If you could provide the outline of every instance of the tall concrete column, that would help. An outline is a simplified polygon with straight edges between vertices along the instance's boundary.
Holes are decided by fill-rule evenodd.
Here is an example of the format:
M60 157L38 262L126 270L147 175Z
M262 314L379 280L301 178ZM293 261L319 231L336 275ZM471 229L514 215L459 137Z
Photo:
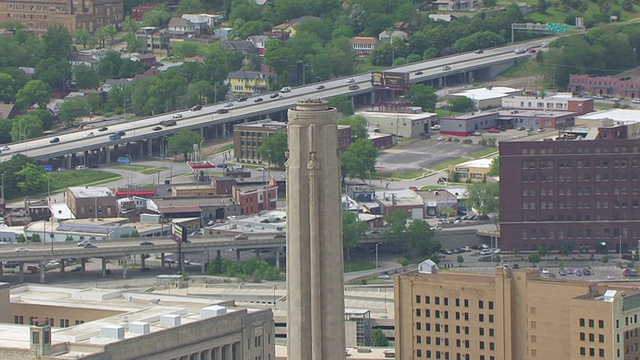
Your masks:
M144 268L146 267L146 258L142 255L146 255L145 254L141 254L140 256L141 260L141 267Z
M163 268L165 267L165 253L161 253L160 256L161 266L160 264L161 268Z
M108 145L106 148L105 146L105 163L106 165L110 165L111 163L111 149Z
M101 275L102 277L106 277L107 258L101 258Z
M236 261L240 261L241 257L240 256L240 250L236 250Z
M40 283L45 283L45 278L46 264L45 262L41 262L39 263L40 271Z
M122 266L122 278L125 279L127 278L127 273L128 269L127 264L128 266L128 260L125 256L125 258L123 258L121 262Z
M345 353L343 266L340 163L337 154L338 141L336 119L337 111L322 100L307 100L298 103L295 108L289 110L287 177L287 236L289 240L287 247L287 342L287 359L316 360L344 360Z
M21 283L24 282L24 262L20 262L18 267L19 269L19 280Z
M205 275L207 262L206 259L206 254L202 254L201 257L201 262L200 260L201 266L201 273Z
M221 250L216 250L216 259L221 258Z
M65 271L66 262L65 259L60 259L60 272L62 273L66 272Z
M66 163L66 168L68 169L72 169L72 157L70 155L66 155L65 157Z
M81 258L80 261L80 267L81 265L80 271L83 275L84 274L86 269L86 258Z
M153 156L153 138L148 138L147 140L147 144L148 156Z
M280 249L276 249L275 252L275 264L277 269L280 269Z

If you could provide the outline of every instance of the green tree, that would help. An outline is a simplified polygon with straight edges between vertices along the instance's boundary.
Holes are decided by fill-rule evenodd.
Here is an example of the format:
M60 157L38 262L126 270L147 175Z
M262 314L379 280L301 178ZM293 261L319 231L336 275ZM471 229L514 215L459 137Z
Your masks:
M435 234L430 225L425 221L416 219L411 222L406 231L406 239L405 243L407 247L404 249L412 253L416 254L429 256L437 252L441 247L440 243L434 240Z
M51 90L48 84L40 80L32 80L27 82L23 88L19 90L16 96L16 106L23 109L27 108L36 103L40 109L44 109L48 103Z
M46 58L39 62L35 69L36 78L45 82L53 89L64 89L68 81L71 80L72 75L71 70L71 66L67 60L59 60L52 58Z
M76 82L76 86L81 89L96 89L99 85L99 79L95 70L91 66L84 64L80 64L73 67L72 71Z
M16 236L16 242L19 243L25 243L26 241L26 240L23 234L20 234Z
M389 346L389 341L381 329L378 328L373 331L372 337L372 341L371 346L385 347Z
M459 266L462 266L463 261L464 263L464 259L463 255L457 255L456 261L459 263Z
M607 264L605 263L609 262L609 257L607 255L603 255L605 256L602 256L601 260L603 264Z
M43 131L43 124L41 119L36 113L32 112L26 114L18 116L12 120L11 137L14 141L19 141L34 138L42 135Z
M263 138L262 144L258 150L261 158L277 167L282 167L286 161L286 152L288 148L286 131L278 131L269 136Z
M456 97L450 100L449 103L451 110L457 112L467 112L472 111L475 107L474 101L471 99L465 96L456 96Z
M104 35L110 39L110 47L112 47L114 43L115 36L117 35L118 31L115 25L113 24L109 24L104 26L103 27L103 31Z
M468 188L468 197L466 201L467 208L472 208L477 211L479 215L486 216L491 213L495 213L499 211L499 185L496 183L489 183L491 182L481 183L479 182L471 184Z
M387 227L383 235L387 239L392 243L401 248L405 248L406 244L405 243L406 237L407 227L406 223L409 218L407 211L403 210L394 210L388 215L384 217L384 221L387 223Z
M146 13L144 14L142 24L143 22L143 26L149 26L162 27L168 25L171 18L171 14L168 10L166 6L162 5L164 6L159 6L155 7Z
M88 30L84 29L79 29L74 33L73 38L76 44L78 44L82 45L84 49L86 49L91 40L91 35Z
M499 174L500 162L500 158L498 157L494 157L492 161L488 175L494 176L498 176Z
M354 108L352 103L349 97L345 96L339 96L333 97L328 99L328 105L335 108L340 113L346 116L350 116L354 114Z
M35 233L33 234L32 235L30 241L35 243L39 243L41 242L41 238L39 234Z
M45 171L43 167L32 163L27 164L19 171L15 174L22 180L17 183L17 185L23 195L32 195L41 191L47 183L46 175Z
M134 33L126 33L123 38L126 44L126 48L125 51L129 53L137 52L141 50L139 49L144 45L142 40L137 37Z
M117 78L119 72L122 65L124 61L121 57L120 53L116 51L107 51L103 57L98 64L97 69L98 73L102 76L106 78Z
M352 116L340 119L337 123L340 125L345 125L350 126L351 130L351 135L353 140L362 139L368 139L368 129L367 131L368 124L367 120L364 116L358 115L354 115L356 116Z
M356 247L362 239L363 240L366 236L366 232L367 226L365 222L358 221L358 216L356 213L348 211L343 211L343 245L347 252L347 259L350 259L350 250Z
M198 133L194 131L186 129L184 129L176 134L170 137L167 144L168 152L172 154L183 154L186 162L189 152L193 151L193 146L194 144L198 145L204 138Z
M531 253L526 260L534 266L541 261L540 255L536 252L535 252L533 253Z
M66 26L59 24L48 26L47 31L42 36L42 42L44 49L44 58L53 58L57 60L66 60L71 52L71 47L73 42L73 38Z
M74 124L77 119L83 117L88 116L90 112L90 108L89 104L87 100L83 98L79 98L66 101L60 106L60 111L58 116L59 120L65 123L70 124Z
M424 110L434 112L437 100L437 95L434 88L430 86L418 84L414 84L409 87L406 93L405 98L410 104L416 106L420 106Z
M540 246L537 252L543 258L548 254L549 250L546 246Z
M378 154L378 150L374 146L372 141L368 139L358 139L352 143L340 158L342 165L342 176L347 177L365 179L375 171L376 158Z
M140 23L139 23L134 19L131 16L127 15L123 23L123 30L128 33L135 34L140 28Z
M564 245L560 247L559 252L564 256L566 256L570 254L571 252L571 248L568 246Z
M203 13L208 10L205 4L202 0L180 0L178 8L178 14L187 14L192 13L190 14L196 13L194 14Z
M0 102L9 103L15 100L16 92L16 80L10 75L4 72L0 72Z

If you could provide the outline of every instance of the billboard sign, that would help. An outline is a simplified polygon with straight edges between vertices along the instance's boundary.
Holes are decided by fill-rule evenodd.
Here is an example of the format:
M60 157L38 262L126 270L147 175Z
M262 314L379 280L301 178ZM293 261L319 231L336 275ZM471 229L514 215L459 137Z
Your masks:
M187 241L187 233L188 233L187 229L183 225L176 223L172 223L172 234L175 241L181 243L186 243Z
M404 90L409 84L408 73L392 72L372 72L371 77L371 82L374 87L392 89Z

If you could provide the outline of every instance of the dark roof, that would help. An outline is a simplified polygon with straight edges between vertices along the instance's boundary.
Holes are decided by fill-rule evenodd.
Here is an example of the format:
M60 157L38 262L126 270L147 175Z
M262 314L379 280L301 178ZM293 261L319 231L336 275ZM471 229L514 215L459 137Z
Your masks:
M224 41L223 44L224 47L237 51L241 51L245 52L252 51L257 51L257 49L253 43L249 41Z
M266 74L260 72L252 71L235 71L237 72L232 72L227 75L227 78L236 79L251 79L262 78L266 78Z

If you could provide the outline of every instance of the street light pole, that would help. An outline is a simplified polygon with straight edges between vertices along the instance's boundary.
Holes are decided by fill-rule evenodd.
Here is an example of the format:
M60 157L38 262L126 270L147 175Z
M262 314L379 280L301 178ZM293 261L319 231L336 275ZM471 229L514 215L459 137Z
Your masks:
M4 194L5 187L4 184L4 177L5 173L0 174L2 182L1 187L1 197L4 202L5 197Z
M619 238L619 252L620 260L622 260L622 235L620 235Z
M50 172L47 172L47 187L48 191L47 204L50 204Z
M133 187L133 169L132 171L130 166L130 174L129 179L130 187ZM129 164L131 167L132 161L132 157L128 154L124 155L129 159Z

